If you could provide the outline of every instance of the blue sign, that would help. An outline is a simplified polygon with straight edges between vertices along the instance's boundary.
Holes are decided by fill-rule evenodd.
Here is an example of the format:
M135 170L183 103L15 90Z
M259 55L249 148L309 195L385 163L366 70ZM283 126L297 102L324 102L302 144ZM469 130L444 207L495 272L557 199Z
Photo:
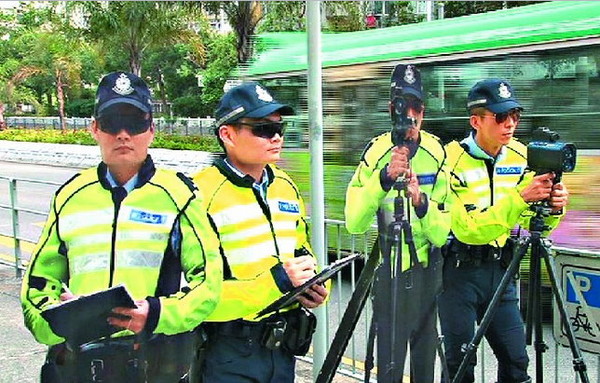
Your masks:
M580 271L571 271L575 281L579 284L578 288L581 292L586 302L588 307L600 308L600 274ZM566 301L570 303L580 303L571 283L567 280Z

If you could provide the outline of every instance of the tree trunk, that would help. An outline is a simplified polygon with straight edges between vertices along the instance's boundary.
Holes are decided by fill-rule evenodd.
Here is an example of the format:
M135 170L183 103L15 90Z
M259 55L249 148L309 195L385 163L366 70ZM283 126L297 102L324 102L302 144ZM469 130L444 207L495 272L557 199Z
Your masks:
M62 76L60 70L56 70L57 90L58 110L62 133L66 132L66 123L64 109L64 94Z
M6 124L4 118L5 105L4 103L0 103L0 131L5 130L6 128Z
M158 68L158 84L159 90L162 106L163 111L162 109L163 114L170 114L168 110L167 111L168 107L166 93L163 73L161 68Z

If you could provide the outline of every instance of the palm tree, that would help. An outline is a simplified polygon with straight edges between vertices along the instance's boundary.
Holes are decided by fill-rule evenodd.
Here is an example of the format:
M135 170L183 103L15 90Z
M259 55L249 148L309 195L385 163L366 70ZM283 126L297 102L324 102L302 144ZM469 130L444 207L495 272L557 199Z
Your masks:
M105 49L112 47L120 49L127 55L131 72L140 76L142 69L142 59L145 51L150 47L159 47L179 42L185 42L193 44L199 53L203 54L203 47L200 37L192 30L195 15L189 7L183 7L180 2L123 1L77 1L68 3L67 9L74 13L82 11L86 18L88 35Z

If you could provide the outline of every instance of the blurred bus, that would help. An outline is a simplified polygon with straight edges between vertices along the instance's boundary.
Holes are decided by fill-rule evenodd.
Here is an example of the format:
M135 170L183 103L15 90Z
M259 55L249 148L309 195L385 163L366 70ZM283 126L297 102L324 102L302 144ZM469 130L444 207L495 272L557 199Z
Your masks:
M322 34L323 97L326 217L342 220L345 188L359 160L363 149L371 138L390 129L388 110L389 80L393 67L400 63L413 63L420 69L425 90L425 128L446 142L464 137L470 130L466 106L466 96L471 86L483 78L498 77L509 80L525 110L516 133L517 137L527 143L532 131L543 125L561 134L561 140L575 143L579 151L576 171L564 176L572 195L570 208L564 221L552 236L556 244L561 246L600 250L600 71L600 2L552 1L487 13L388 28L338 34ZM307 38L305 33L266 33L257 37L257 49L261 52L253 62L240 71L244 79L259 80L281 99L295 107L297 113L286 136L288 149L281 165L293 173L308 200L309 176L307 106Z

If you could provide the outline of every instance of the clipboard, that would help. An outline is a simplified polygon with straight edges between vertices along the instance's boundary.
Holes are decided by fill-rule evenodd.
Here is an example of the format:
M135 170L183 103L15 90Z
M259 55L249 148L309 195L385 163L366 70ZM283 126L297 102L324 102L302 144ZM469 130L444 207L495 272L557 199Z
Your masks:
M345 266L362 257L362 254L357 253L352 255L342 258L325 267L322 271L314 276L303 284L288 292L266 307L257 314L255 318L263 316L269 313L277 311L296 302L297 301L297 297L304 293L315 284L321 284L330 279Z
M120 284L105 290L83 296L51 306L41 312L41 316L48 322L54 333L66 339L70 345L79 345L123 330L107 324L107 317L111 315L112 309L116 307L124 307L135 308L136 306L133 299L124 285Z

